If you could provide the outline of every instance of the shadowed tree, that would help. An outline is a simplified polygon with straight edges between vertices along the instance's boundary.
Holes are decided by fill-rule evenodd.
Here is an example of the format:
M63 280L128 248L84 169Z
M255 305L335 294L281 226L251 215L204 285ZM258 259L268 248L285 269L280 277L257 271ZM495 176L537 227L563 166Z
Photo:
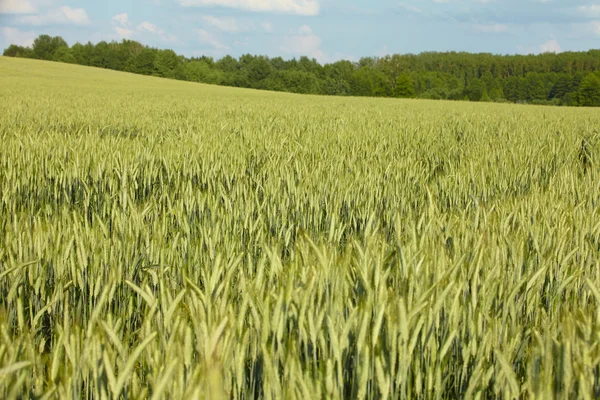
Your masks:
M403 98L411 98L415 96L415 92L413 84L411 79L408 74L400 74L396 80L396 84L393 91L394 97Z
M53 60L56 52L60 47L68 47L68 45L61 36L52 37L48 35L41 35L34 40L33 47L33 56L38 59L45 60Z
M9 47L4 50L3 55L3 56L10 57L16 57L29 58L33 56L33 53L31 48L27 47L19 46L12 44Z
M600 79L597 75L593 74L589 74L582 82L580 87L579 94L579 101L580 105L585 106L600 106Z

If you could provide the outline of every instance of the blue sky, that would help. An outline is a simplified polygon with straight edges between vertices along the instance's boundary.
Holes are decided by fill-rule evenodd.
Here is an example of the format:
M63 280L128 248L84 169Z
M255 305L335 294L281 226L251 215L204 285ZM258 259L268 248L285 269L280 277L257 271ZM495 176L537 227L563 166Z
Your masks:
M170 48L187 56L209 55L218 58L226 54L237 56L247 53L291 58L306 55L327 62L343 59L357 60L364 56L379 56L395 53L417 53L425 51L451 51L488 52L504 54L554 52L600 48L600 0L310 0L79 0L0 0L0 48L5 49L10 44L30 45L36 36L43 33L62 36L69 43L130 38L158 48Z

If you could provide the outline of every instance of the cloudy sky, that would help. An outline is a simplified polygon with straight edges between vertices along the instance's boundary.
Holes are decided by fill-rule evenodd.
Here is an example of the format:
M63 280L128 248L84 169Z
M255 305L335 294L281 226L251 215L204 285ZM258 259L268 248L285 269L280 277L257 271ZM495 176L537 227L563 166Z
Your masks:
M600 47L600 0L255 0L0 0L0 49L6 48L9 44L30 45L36 36L43 33L62 36L69 43L130 38L158 48L170 48L188 56L209 55L218 58L226 54L237 56L247 53L289 58L305 55L327 62L343 58L357 60L362 56L380 56L385 54L451 50L508 54L553 51L584 50Z

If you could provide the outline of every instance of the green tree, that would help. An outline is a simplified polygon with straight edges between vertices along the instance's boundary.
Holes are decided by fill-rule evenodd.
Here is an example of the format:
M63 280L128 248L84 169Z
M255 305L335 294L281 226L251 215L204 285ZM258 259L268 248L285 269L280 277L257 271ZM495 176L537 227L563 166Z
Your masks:
M222 84L224 72L211 68L211 66L205 59L200 59L187 62L183 64L182 71L184 80L214 84Z
M242 67L246 72L249 80L252 87L258 88L262 87L262 82L272 73L273 69L267 57L261 56L257 56L247 60L247 62L243 63Z
M572 79L569 75L565 74L561 74L556 81L550 91L549 98L556 98L563 99L566 95L572 91Z
M75 59L77 64L82 65L89 65L91 43L88 45L84 45L78 42L76 43L70 48L71 52Z
M535 73L528 73L525 78L525 84L527 96L527 101L534 101L545 100L547 99L547 95L545 86L539 74Z
M381 96L385 96L387 91L386 77L383 73L368 66L364 66L354 72L351 83L352 94L356 96L372 96L376 97Z
M19 46L12 44L9 47L4 50L3 55L3 56L12 57L16 57L29 58L33 56L32 49L28 47Z
M408 74L402 74L397 77L395 86L393 91L394 97L401 98L411 98L415 96L415 90L411 79Z
M158 50L156 54L154 62L154 75L162 77L174 78L176 75L180 66L180 60L176 53L172 50Z
M140 53L133 57L129 59L125 68L126 71L140 74L149 75L153 74L154 68L154 64L156 56L156 51L152 49L148 48L144 48Z
M68 47L60 47L55 51L53 60L59 62L75 64L77 63L77 61L71 52L70 48Z
M597 75L593 74L589 74L582 82L579 91L579 104L583 106L600 106L600 79Z
M466 96L467 94L469 100L478 102L479 101L485 101L489 99L489 97L485 83L479 79L473 79L469 84L466 91Z
M56 52L60 47L68 47L68 44L59 36L53 37L44 34L35 39L33 45L33 57L38 59L45 60L53 60Z
M239 65L238 61L234 58L228 55L215 62L215 66L222 71L226 73L233 73L239 70Z
M320 89L322 94L329 95L335 95L342 96L349 95L351 91L350 89L350 85L347 81L338 79L330 78L332 77L328 77L321 81Z

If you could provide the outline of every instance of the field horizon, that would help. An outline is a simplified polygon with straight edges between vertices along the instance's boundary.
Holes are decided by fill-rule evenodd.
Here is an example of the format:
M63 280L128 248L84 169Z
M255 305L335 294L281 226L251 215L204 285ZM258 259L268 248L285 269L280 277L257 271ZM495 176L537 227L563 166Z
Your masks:
M80 78L79 74L84 74L84 71L93 71L100 75L105 73L114 77L123 76L154 80L180 84L185 85L190 85L203 87L220 88L224 91L257 92L268 94L275 97L280 96L296 96L322 98L338 99L343 102L344 100L351 99L362 101L367 100L376 100L385 103L386 101L393 102L403 102L407 101L411 102L436 103L441 102L445 103L462 104L466 103L484 107L492 105L499 108L506 107L543 107L547 108L552 106L547 104L511 103L499 103L473 102L462 100L440 99L404 98L347 95L343 96L320 94L302 93L280 92L266 89L224 86L219 84L211 83L187 81L166 77L143 75L134 72L120 71L99 67L71 64L57 61L7 57L8 56L0 56L0 59L8 63L14 63L15 66L24 66L33 65L46 66L46 74L57 73L61 79L76 79ZM597 110L596 106L578 106L577 109L588 109ZM72 78L66 75L67 70L69 73L76 72ZM5 69L5 73L10 73L10 69Z
M0 57L0 398L142 399L147 398L274 399L599 398L600 392L600 114L597 109L429 100L303 95L208 85L60 63Z

